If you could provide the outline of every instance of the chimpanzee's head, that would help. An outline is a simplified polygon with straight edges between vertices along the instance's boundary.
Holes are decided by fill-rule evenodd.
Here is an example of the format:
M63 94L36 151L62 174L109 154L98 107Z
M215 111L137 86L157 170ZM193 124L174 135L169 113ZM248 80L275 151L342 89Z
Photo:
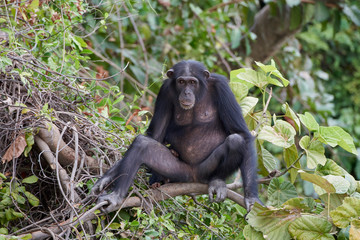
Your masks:
M202 63L195 61L190 60L188 61L182 61L174 65L171 69L167 71L167 77L172 80L173 85L178 95L179 104L183 109L188 110L194 107L196 101L200 99L207 88L207 84L206 80L211 76L209 72Z

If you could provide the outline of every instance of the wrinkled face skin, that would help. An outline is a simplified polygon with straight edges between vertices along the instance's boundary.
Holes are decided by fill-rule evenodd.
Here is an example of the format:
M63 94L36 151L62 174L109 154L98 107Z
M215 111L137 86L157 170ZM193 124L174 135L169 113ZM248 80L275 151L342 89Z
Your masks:
M167 72L167 76L175 82L175 87L178 94L178 98L179 104L183 110L187 110L192 109L200 95L201 90L204 90L206 83L207 78L209 78L210 74L200 63L193 61L183 61L176 65L171 69Z

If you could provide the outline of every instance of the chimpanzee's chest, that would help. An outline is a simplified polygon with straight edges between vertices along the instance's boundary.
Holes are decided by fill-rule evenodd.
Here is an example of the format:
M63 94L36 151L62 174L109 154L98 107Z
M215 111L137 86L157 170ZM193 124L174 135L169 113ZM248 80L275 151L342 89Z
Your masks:
M172 128L166 136L166 141L179 155L180 160L184 161L190 164L197 164L201 162L218 146L225 140L226 136L219 119L218 112L214 105L210 104L197 104L193 109L189 110L175 109L173 119Z
M211 104L200 104L189 110L184 110L179 107L180 106L175 107L174 116L174 120L175 124L179 126L194 125L203 123L207 123L216 121L218 117L216 107Z

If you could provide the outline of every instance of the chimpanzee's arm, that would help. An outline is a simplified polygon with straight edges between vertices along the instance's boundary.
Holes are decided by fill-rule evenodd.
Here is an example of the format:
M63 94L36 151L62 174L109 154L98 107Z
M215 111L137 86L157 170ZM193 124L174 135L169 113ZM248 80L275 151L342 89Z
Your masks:
M163 143L167 128L169 123L172 116L173 108L172 104L171 97L172 92L170 88L170 82L167 78L164 82L159 92L156 100L154 114L146 133L148 136L161 143Z
M215 74L211 74L212 79L216 79L215 84L215 95L213 99L217 102L220 119L222 123L227 135L235 133L239 134L245 139L246 151L243 156L245 157L239 159L238 165L241 171L244 187L245 196L248 200L248 204L252 204L258 200L257 177L257 158L254 143L254 139L250 132L242 115L241 109L235 97L228 84L227 79L223 76Z

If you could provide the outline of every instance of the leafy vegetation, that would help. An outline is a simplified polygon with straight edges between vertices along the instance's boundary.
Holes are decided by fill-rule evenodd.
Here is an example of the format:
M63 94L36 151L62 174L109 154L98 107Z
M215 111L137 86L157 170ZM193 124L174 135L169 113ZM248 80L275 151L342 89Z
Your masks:
M202 1L198 3L177 0L131 1L30 0L21 2L5 1L0 3L0 153L2 161L0 171L0 239L35 239L58 235L63 238L135 239L257 239L358 239L360 232L359 214L360 194L360 165L359 152L360 117L359 82L360 6L358 1L267 1L264 8L255 1ZM260 196L267 207L256 205L249 214L239 205L230 200L220 203L209 203L207 195L189 196L176 196L164 201L150 201L154 196L147 190L146 171L141 171L130 193L131 199L139 203L103 216L88 194L96 178L119 158L136 135L145 132L164 70L181 59L193 59L203 62L212 71L226 75L230 73L230 84L242 108L246 121L256 138L259 166ZM266 50L257 31L263 32L269 43L287 40L283 49L276 48L266 57L275 59L267 62L258 56L256 49ZM269 21L258 31L256 23L269 8L271 19L289 15L285 24ZM236 174L228 187L242 191ZM286 39L276 39L280 30L285 32Z

